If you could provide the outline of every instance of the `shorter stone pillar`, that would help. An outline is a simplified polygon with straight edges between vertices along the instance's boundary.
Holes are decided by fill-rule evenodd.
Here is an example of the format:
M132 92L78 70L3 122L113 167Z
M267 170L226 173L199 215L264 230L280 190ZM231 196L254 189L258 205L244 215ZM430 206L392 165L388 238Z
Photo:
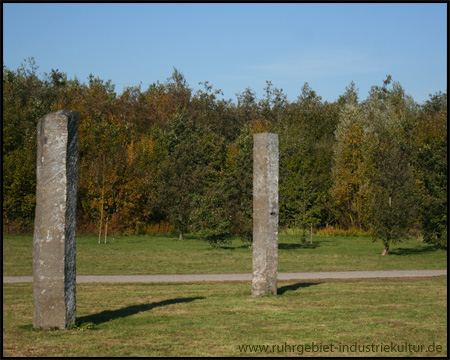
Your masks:
M78 133L79 113L63 110L55 113L48 114L41 118L37 126L37 174L36 207L33 244L33 265L34 281L33 285L35 310L34 315L34 328L55 328L66 329L71 324L75 322L76 314L76 252L75 241L78 165Z
M263 296L269 293L277 294L278 256L278 223L279 217L278 194L279 153L278 146L278 135L271 133L259 133L254 135L253 160L253 259L252 296Z

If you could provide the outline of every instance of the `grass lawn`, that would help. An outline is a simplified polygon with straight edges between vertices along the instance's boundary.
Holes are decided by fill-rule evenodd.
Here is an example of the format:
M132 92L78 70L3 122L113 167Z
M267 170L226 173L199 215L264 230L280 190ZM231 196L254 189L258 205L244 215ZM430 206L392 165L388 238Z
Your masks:
M165 236L110 236L107 244L97 244L96 236L77 236L77 275L110 274L166 274L189 273L193 274L206 273L250 273L252 268L252 251L238 239L233 240L232 244L215 248L205 242L189 236L182 242L175 237ZM299 246L299 236L280 235L279 240L279 272L349 271L354 270L401 270L424 269L447 269L447 251L436 249L418 240L414 240L393 245L388 256L381 256L382 245L367 238L341 237L326 237L314 236L313 245ZM32 236L18 236L4 235L3 242L3 276L24 275L32 275Z
M430 278L398 279L333 280L318 282L278 282L279 296L250 297L251 286L250 282L153 284L77 284L77 323L94 323L94 330L40 330L32 328L33 314L33 295L32 284L3 284L3 356L102 356L299 356L342 356L447 356L447 276ZM243 350L246 345L268 345L266 352L261 352L261 347ZM313 352L312 343L323 347ZM361 351L353 351L357 344Z
M277 296L251 297L251 282L148 284L77 284L77 329L61 331L33 329L33 284L3 284L3 356L10 356L254 356L368 356L447 356L447 276L430 278L397 279L332 280L303 282L279 281ZM189 236L184 241L168 236L136 236L110 237L108 244L97 244L97 238L78 236L77 241L77 274L251 273L252 251L237 239L231 245L213 248L209 244ZM313 245L299 246L298 237L285 235L279 238L279 272L412 269L446 269L447 253L417 241L411 241L393 246L388 256L381 257L382 246L366 238L314 237ZM32 275L32 236L3 236L3 275ZM85 328L90 322L94 329Z

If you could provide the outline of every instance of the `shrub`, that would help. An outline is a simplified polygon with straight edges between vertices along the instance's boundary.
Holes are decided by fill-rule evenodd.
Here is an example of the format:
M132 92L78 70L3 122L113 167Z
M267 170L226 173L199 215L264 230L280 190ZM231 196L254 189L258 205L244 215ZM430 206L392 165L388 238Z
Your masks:
M372 235L371 231L369 230L358 229L358 228L341 229L338 227L330 226L324 229L319 229L316 233L316 235L321 236L334 236L355 237L371 237Z

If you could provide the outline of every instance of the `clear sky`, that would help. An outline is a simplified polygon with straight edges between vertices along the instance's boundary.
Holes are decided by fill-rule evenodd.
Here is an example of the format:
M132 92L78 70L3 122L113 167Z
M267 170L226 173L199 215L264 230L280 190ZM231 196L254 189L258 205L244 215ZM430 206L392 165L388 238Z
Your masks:
M104 80L111 80L118 94L127 86L134 86L142 82L142 91L156 81L164 83L175 67L183 73L190 87L196 90L204 87L197 83L206 81L223 91L226 99L236 100L236 95L250 86L259 99L263 97L267 79L277 88L281 88L291 101L296 100L305 81L325 100L334 101L342 94L351 81L355 82L361 100L365 100L372 85L380 85L388 73L419 103L428 99L430 93L447 90L447 3L379 3L313 4L309 3L263 4L218 3L206 4L108 3L7 3L3 5L3 64L15 71L26 58L34 56L41 74L57 69L86 83L90 73Z

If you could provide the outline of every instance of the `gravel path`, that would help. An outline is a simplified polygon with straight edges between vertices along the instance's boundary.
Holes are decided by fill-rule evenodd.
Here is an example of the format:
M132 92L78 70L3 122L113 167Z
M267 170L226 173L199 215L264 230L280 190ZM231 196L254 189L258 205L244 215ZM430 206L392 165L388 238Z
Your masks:
M143 275L77 275L77 283L140 283L183 282L190 282L213 281L217 282L226 281L251 281L253 274L248 273L244 274L187 274ZM414 277L425 277L447 275L447 270L393 270L391 271L361 271L327 272L278 273L278 279L282 280L343 279L368 278L391 278ZM33 282L33 276L3 276L3 283L16 283Z

